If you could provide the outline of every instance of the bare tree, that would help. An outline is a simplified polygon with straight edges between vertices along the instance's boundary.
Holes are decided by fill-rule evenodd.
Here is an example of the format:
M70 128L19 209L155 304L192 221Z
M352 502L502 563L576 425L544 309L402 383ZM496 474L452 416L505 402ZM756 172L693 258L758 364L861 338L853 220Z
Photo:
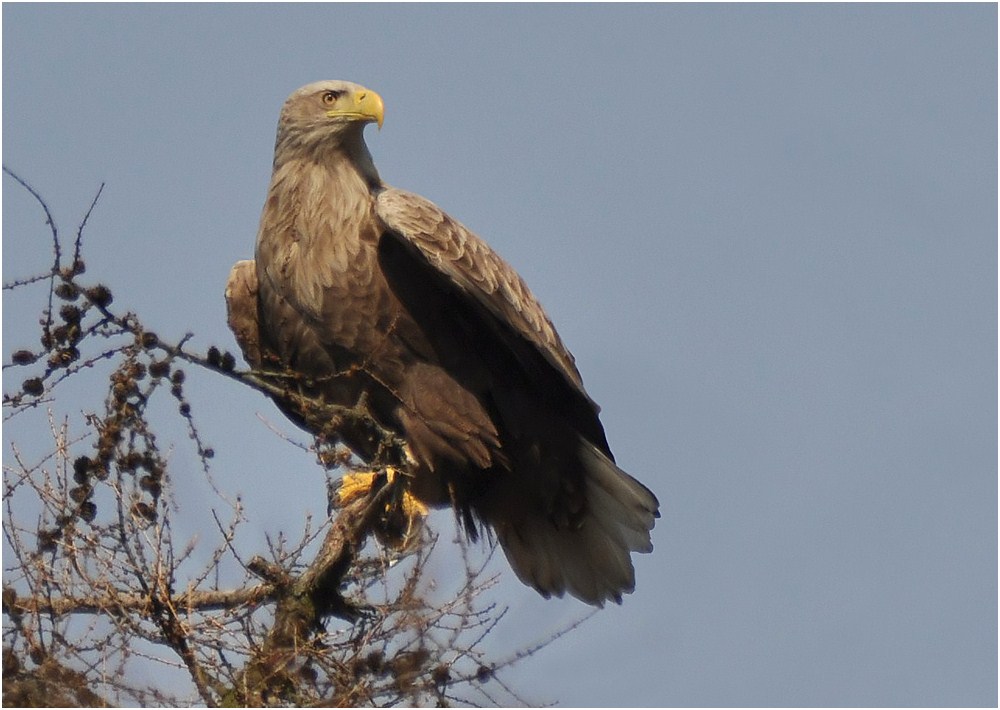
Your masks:
M108 285L84 282L83 233L100 191L81 222L71 245L62 238L42 197L6 167L3 171L36 199L48 227L54 261L47 271L3 285L4 292L36 293L40 301L40 347L4 353L4 425L33 417L34 428L47 427L49 445L34 455L7 439L4 464L3 699L7 705L377 705L524 704L524 700L503 682L502 671L568 631L499 659L487 659L479 646L505 615L485 593L495 582L461 545L466 575L447 595L429 584L428 565L437 541L391 476L390 464L400 461L398 440L360 412L302 398L283 374L238 369L235 356L212 346L204 355L188 349L189 337L165 343L134 313L118 309ZM335 516L316 522L305 516L301 532L270 537L265 551L246 559L236 551L247 521L240 498L218 488L212 477L215 452L202 438L189 397L186 367L269 394L316 434L312 447L321 472L328 476ZM176 494L164 419L180 421L217 499L208 526L215 539L181 540L176 523L190 506ZM76 416L60 411L60 391L80 379L97 384L103 400ZM364 462L337 442L336 427L344 422L369 428L379 442ZM373 474L370 485L346 495L335 483L340 474L362 463Z

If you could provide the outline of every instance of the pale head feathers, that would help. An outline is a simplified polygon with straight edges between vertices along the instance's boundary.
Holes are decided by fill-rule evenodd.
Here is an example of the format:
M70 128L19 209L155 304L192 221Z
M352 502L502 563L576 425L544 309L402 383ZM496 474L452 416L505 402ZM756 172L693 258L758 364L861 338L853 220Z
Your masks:
M377 182L377 174L363 137L364 126L373 122L382 124L382 101L378 94L356 83L338 80L325 80L308 84L296 90L286 99L279 117L275 147L274 165L276 169L285 161L302 159L323 163L346 157L362 172L368 182Z

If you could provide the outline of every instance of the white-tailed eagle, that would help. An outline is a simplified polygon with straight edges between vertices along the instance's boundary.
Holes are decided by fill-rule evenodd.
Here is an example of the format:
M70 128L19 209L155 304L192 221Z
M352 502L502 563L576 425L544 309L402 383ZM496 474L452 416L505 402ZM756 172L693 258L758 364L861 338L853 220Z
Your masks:
M473 537L479 525L491 526L517 576L546 596L568 593L596 606L634 590L632 552L652 551L650 535L660 505L651 491L616 466L594 403L587 395L574 361L538 301L515 271L482 240L425 198L386 185L380 178L363 138L364 125L383 121L383 100L370 89L344 81L321 81L296 90L285 102L279 118L272 176L257 236L256 259L235 265L227 290L231 325L250 365L297 374L307 395L335 405L364 408L373 420L405 441L408 493L430 506L453 505ZM363 458L374 454L365 432L345 428L340 437ZM286 403L285 410L301 424L305 418Z

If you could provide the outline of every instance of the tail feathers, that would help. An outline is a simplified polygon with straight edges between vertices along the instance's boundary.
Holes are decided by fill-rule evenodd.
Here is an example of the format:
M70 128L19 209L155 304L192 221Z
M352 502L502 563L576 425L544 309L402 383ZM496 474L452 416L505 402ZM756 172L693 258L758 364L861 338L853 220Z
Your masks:
M550 517L524 510L517 520L494 524L499 540L514 571L522 581L546 596L562 596L566 592L589 604L602 607L607 599L620 603L623 594L633 592L635 584L634 570L631 559L631 552L649 552L653 549L650 533L659 514L657 499L647 488L620 469L588 442L581 441L580 463L584 471L587 511L579 527L556 527Z

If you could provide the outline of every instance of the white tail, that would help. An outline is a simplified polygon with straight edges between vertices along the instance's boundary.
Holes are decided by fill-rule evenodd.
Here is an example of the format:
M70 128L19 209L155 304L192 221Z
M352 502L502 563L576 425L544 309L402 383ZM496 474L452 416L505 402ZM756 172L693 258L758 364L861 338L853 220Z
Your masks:
M586 513L579 527L556 527L548 516L526 514L517 520L516 529L506 526L496 526L498 538L510 564L519 578L545 596L561 596L566 592L589 604L601 606L609 599L620 604L622 594L633 592L635 583L631 552L649 553L653 548L650 533L659 514L657 498L647 488L619 468L590 443L580 439L580 458L585 480Z

